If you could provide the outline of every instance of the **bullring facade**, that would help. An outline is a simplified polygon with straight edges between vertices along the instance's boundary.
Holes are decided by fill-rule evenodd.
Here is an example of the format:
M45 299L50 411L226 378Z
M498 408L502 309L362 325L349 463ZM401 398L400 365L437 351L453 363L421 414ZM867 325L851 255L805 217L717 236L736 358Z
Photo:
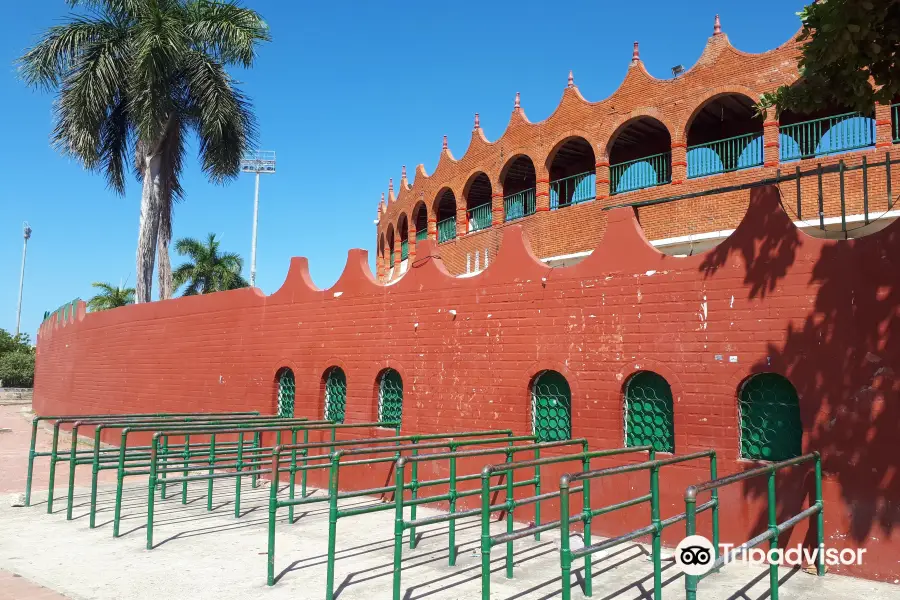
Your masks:
M878 105L872 114L858 114L837 106L812 114L758 115L755 106L763 93L798 82L798 45L794 40L763 54L742 53L730 44L716 16L714 31L696 65L672 79L656 79L645 70L636 42L626 79L608 99L592 103L582 98L571 74L558 108L544 122L530 123L517 94L507 130L493 143L484 138L477 113L469 146L462 158L454 159L445 140L435 172L429 175L420 164L411 184L403 167L396 196L393 181L378 207L376 246L377 275L383 282L398 278L417 260L416 243L427 238L437 242L444 263L454 275L471 274L485 268L497 251L502 228L515 221L528 231L532 252L550 265L572 264L590 252L603 236L609 207L632 205L650 243L667 254L686 255L714 246L733 230L748 207L747 190L654 205L653 201L753 182L842 160L849 164L882 162L900 136L897 105ZM842 217L838 203L818 202L817 182L808 180L799 196L796 187L781 190L794 221L804 230L820 229L827 237ZM864 216L860 172L844 182L849 203L844 210L844 222L868 224L870 211L884 221L895 217L889 195L871 199ZM837 191L838 178L825 176L823 196ZM883 174L867 185L884 189ZM834 235L845 238L846 228Z

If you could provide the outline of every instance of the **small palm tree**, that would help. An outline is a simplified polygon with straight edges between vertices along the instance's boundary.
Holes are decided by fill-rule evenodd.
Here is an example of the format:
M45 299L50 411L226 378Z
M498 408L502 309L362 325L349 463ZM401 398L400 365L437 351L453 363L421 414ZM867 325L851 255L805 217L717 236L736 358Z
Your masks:
M171 238L171 203L182 196L181 178L190 134L196 135L202 169L214 183L238 176L241 156L251 147L256 130L251 105L226 69L231 66L252 67L259 43L269 39L268 27L257 12L242 7L232 0L68 0L69 5L82 10L63 23L49 28L34 47L19 59L21 77L31 86L57 91L52 142L57 149L81 162L88 169L104 173L110 187L122 195L132 158L142 189L137 256L136 302L150 302L155 256L159 247L161 299L171 294L171 269L167 247Z
M205 244L193 238L182 238L175 243L175 251L182 256L187 256L191 259L177 268L173 273L173 280L176 289L187 283L183 295L187 296L248 287L249 283L241 276L243 261L237 253L219 253L219 242L215 238L215 234L210 233Z
M91 286L101 291L88 301L87 305L90 310L96 312L133 304L135 292L134 288L127 288L121 285L117 287L105 282L94 282Z

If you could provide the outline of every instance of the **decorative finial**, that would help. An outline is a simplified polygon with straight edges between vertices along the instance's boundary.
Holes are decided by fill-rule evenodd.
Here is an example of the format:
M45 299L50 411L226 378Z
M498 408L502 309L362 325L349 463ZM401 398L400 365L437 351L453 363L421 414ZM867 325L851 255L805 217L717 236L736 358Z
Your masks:
M393 193L394 189L393 184L393 180L391 177L389 180L389 197L393 197Z
M714 29L713 35L716 36L721 35L722 31L721 28L721 24L719 15L718 14L715 16Z
M446 133L444 136L443 134L442 150L446 151L447 149L448 151L448 139Z
M570 70L568 77L568 82L567 87L570 88L574 87L574 79L572 70Z
M474 125L474 129L476 130L480 128L480 120L479 113L475 112Z
M520 93L517 91L515 97L514 110L519 110L520 108Z
M406 166L404 165L402 165L401 176L401 180L404 181L407 179Z
M639 43L635 40L633 47L632 63L636 63L636 62L640 61L639 47Z
M381 194L380 208L383 212L385 209L385 195L383 191Z

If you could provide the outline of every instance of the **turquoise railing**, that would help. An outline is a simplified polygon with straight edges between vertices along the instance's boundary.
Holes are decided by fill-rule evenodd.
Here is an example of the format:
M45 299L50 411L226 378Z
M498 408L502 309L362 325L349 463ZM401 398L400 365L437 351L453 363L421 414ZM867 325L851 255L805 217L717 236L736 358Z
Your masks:
M896 143L896 142L900 142L900 103L892 105L892 141Z
M457 236L456 227L456 218L454 217L453 217L437 222L438 243L442 243L453 239Z
M550 209L552 210L596 199L596 174L593 170L555 180L550 182Z
M763 165L764 160L762 131L690 146L687 150L687 174L688 178L700 177L744 169Z
M408 240L401 241L401 261L407 260L409 252L409 244Z
M610 192L614 194L646 188L664 184L671 182L671 152L663 153L616 164L610 166Z
M530 215L535 212L535 188L531 188L504 197L504 209L505 221L510 221Z
M395 252L392 250L390 253L389 258L389 262L388 264L389 268L393 268L393 267L395 263Z
M491 204L487 203L468 210L469 231L472 232L482 230L490 227L492 223L492 217Z
M839 115L786 125L779 126L780 161L788 161L827 155L872 146L876 141L875 121L869 116L856 112L852 112Z
M415 238L417 242L427 239L427 227L426 229L417 230Z

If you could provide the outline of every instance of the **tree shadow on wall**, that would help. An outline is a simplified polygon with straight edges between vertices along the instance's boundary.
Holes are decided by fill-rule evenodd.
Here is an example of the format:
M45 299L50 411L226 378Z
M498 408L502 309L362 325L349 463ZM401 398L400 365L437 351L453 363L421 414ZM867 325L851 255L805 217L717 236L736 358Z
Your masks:
M805 317L791 319L780 342L768 344L767 356L752 366L751 370L784 372L799 394L804 435L804 452L820 451L825 476L838 484L850 521L849 538L861 544L878 528L878 537L890 536L900 520L900 481L897 446L900 436L900 333L897 313L900 303L900 222L876 234L855 240L822 243L797 231L779 205L775 188L761 188L753 191L748 227L720 245L704 259L701 269L707 278L736 258L742 257L749 299L775 294L782 298L805 302L804 292L792 281L789 289L776 290L792 265L798 271L810 270L808 285L819 287ZM812 482L808 468L779 476L778 518L781 522L808 506ZM796 314L796 306L777 303L758 308L762 317L783 318L779 313ZM753 499L766 497L766 478L745 481L745 494ZM761 514L756 531L766 529L766 514ZM800 252L803 260L794 265Z

